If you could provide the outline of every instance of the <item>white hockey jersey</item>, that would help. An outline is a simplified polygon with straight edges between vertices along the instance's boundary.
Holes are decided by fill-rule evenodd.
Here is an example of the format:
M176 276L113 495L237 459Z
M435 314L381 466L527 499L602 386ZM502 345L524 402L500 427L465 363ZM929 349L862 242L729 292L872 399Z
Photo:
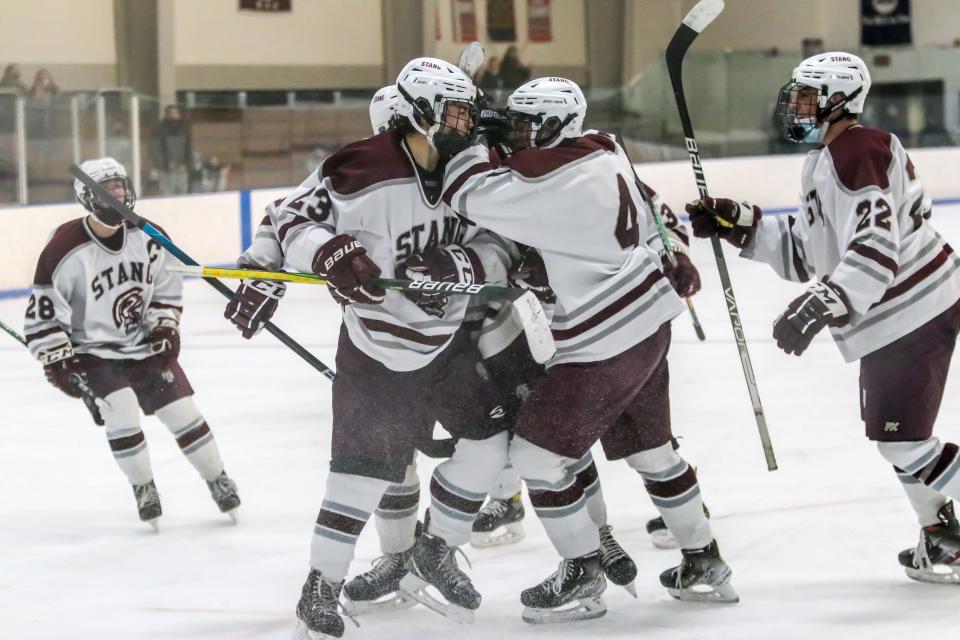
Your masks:
M356 237L386 277L404 277L404 260L432 246L465 245L477 252L489 281L502 281L515 254L512 244L457 217L441 200L431 205L423 189L413 160L399 132L388 131L345 146L323 162L322 166L268 214L287 265L297 270L310 272L314 256L321 245L339 233ZM362 352L394 371L412 371L427 365L446 347L463 320L468 303L467 296L451 295L441 318L430 315L398 291L387 291L382 305L349 304L342 313L350 339Z
M455 157L447 168L443 197L458 214L509 239L536 248L542 256L557 301L551 323L558 354L548 364L603 361L625 351L653 334L660 326L682 312L683 303L661 271L660 244L646 198L639 192L629 162L610 136L591 131L578 138L566 140L553 149L522 150L499 163L491 162L480 144Z
M887 132L857 125L842 133L828 145L809 152L802 173L801 211L800 216L761 217L754 242L742 251L742 256L770 264L781 277L802 282L811 277L826 279L841 290L851 315L846 325L831 328L834 339L847 362L858 359L911 332L952 306L960 297L960 260L928 221L931 204L909 158L897 137Z
M146 337L158 324L167 323L178 326L182 310L182 278L164 269L166 261L172 259L162 247L139 229L129 224L122 227L123 241L119 250L113 251L94 235L85 219L76 219L62 225L56 230L40 255L25 316L25 336L31 353L43 362L47 353L57 351L65 344L72 344L73 352L90 354L107 359L142 359L152 355Z

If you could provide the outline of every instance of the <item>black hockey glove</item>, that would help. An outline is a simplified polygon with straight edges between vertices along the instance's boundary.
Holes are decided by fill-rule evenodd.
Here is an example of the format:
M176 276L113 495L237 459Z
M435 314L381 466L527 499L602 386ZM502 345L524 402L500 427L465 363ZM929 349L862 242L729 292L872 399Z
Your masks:
M683 298L687 298L696 294L701 288L701 280L699 272L690 259L686 254L676 251L674 255L678 265L674 268L665 253L661 256L663 272L678 295Z
M151 349L152 354L160 356L164 359L174 359L178 357L180 350L180 335L177 327L170 324L160 324L152 329L147 338Z
M407 258L404 264L406 278L416 282L424 281L475 284L485 282L485 272L479 257L474 250L456 244L440 248L429 248L425 252ZM442 317L448 300L447 294L422 291L405 291L404 295L432 316Z
M257 280L243 280L226 307L224 317L232 322L244 339L250 339L257 334L272 317L285 293L286 286L284 282Z
M725 198L712 198L708 196L687 204L685 208L689 215L693 233L696 237L707 238L714 236L720 237L739 249L743 249L751 244L756 233L757 225L762 216L762 212L760 208L745 201L736 201Z
M825 282L818 282L809 288L806 293L792 301L787 308L774 322L773 335L778 347L787 353L799 356L806 350L815 335L827 325L840 326L846 323L849 318L848 306L845 302L845 297L841 290Z
M367 254L367 250L353 236L342 234L330 239L320 247L313 258L312 267L313 271L325 279L331 294L338 303L345 304L353 302L365 304L382 304L386 291L373 281L382 274L380 269Z
M553 303L557 300L555 294L550 286L547 271L541 256L537 250L527 246L522 250L520 260L513 266L508 275L508 282L511 286L532 292L543 303Z
M40 355L45 377L49 383L70 397L80 399L83 395L75 380L86 383L87 375L79 359L73 352L72 345L66 344L46 350Z

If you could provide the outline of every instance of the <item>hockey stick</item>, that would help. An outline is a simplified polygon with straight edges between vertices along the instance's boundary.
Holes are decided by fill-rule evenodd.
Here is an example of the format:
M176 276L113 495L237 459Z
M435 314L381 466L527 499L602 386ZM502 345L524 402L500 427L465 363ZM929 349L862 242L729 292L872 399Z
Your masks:
M111 405L104 399L98 396L89 386L80 375L74 374L71 378L71 382L86 396L88 400L94 403L97 407L102 408L110 409ZM16 340L26 348L29 348L26 339L13 329L0 320L0 328Z
M664 223L652 200L648 198L641 180L635 169L627 151L622 135L617 131L616 137L631 167L637 187L652 214L668 260L674 269L679 265ZM701 342L706 339L705 333L694 308L692 301L688 296L685 300L696 335Z
M685 98L682 81L682 65L687 51L697 37L724 9L724 0L700 0L688 13L672 38L666 50L666 62L677 105L688 152L701 198L706 197L708 193L700 156ZM772 471L778 468L772 446L744 333L728 270L719 238L712 236L711 241L732 327L752 405L768 469Z
M194 265L198 264L155 227L109 193L75 164L71 164L69 168L71 174L97 195L99 199L108 205L124 218L142 230L172 254L183 263L189 265ZM266 322L264 327L282 343L330 380L334 380L335 372L319 360L284 332L270 322ZM207 282L228 299L233 297L233 292L221 282L212 278L204 278Z
M531 354L535 361L542 364L554 356L556 348L549 325L540 302L532 292L510 287L487 284L472 284L445 282L377 278L372 282L388 290L467 295L509 300L523 329ZM327 284L324 279L313 273L292 273L261 270L217 268L212 267L171 265L166 269L173 272L207 278L252 279L311 284Z

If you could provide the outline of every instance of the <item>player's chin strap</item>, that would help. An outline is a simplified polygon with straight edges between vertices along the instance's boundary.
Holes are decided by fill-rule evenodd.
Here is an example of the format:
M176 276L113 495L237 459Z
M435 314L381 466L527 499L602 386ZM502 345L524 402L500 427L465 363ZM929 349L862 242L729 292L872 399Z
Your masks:
M850 94L844 94L843 99L835 103L829 103L829 96L827 106L822 108L818 108L817 115L818 121L825 123L829 123L828 118L854 100L863 91L864 87L862 85Z

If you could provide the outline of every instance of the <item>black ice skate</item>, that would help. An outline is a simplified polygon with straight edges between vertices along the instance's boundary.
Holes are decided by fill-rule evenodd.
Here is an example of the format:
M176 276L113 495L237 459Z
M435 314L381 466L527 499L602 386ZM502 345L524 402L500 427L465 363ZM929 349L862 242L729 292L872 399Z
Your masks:
M354 615L409 608L416 605L416 601L400 591L400 580L408 571L413 548L408 550L400 553L388 553L376 559L372 569L355 577L344 585L344 592L348 600L347 606Z
M302 588L301 597L295 610L298 620L297 628L294 636L296 640L317 640L342 637L344 630L344 624L338 609L340 605L338 599L344 582L333 582L326 580L318 570L311 568L306 581Z
M740 598L730 583L732 572L720 555L717 543L714 541L704 548L690 550L682 549L683 559L680 565L661 573L660 578L661 584L666 587L670 595L676 599L697 602L737 603Z
M526 623L537 624L557 623L597 618L606 614L606 606L602 596L606 586L606 581L601 563L600 551L578 558L562 560L557 570L540 584L525 590L521 594L521 603L526 605L521 617Z
M637 591L634 583L637 573L637 568L635 563L612 535L612 528L609 524L599 528L600 536L600 560L603 571L607 579L614 584L625 588L633 597L637 599Z
M960 526L955 515L952 501L942 506L938 513L939 523L921 528L920 540L916 548L904 550L899 555L899 562L903 566L908 577L918 581L945 584L960 584Z
M661 516L649 520L646 524L646 529L651 538L651 542L655 548L667 550L676 549L680 548L680 544L669 529ZM704 514L709 519L710 515L709 511L704 504Z
M232 519L234 523L237 523L237 510L241 503L238 493L236 484L232 479L228 477L224 471L212 481L207 482L209 490L221 513L225 513Z
M486 548L511 544L518 542L524 538L525 534L522 522L525 515L520 493L517 494L505 500L491 498L481 509L474 520L471 538L471 545L478 548Z
M136 499L140 520L149 524L156 531L158 531L158 520L162 514L162 510L159 495L153 480L141 485L133 485L133 491Z
M459 550L455 547L449 547L443 539L424 532L418 539L413 551L409 571L400 581L400 589L407 596L435 611L458 622L472 624L475 610L480 606L481 595L477 592L468 576L459 568L455 556ZM442 599L437 598L427 591L427 586L432 586L438 591Z

